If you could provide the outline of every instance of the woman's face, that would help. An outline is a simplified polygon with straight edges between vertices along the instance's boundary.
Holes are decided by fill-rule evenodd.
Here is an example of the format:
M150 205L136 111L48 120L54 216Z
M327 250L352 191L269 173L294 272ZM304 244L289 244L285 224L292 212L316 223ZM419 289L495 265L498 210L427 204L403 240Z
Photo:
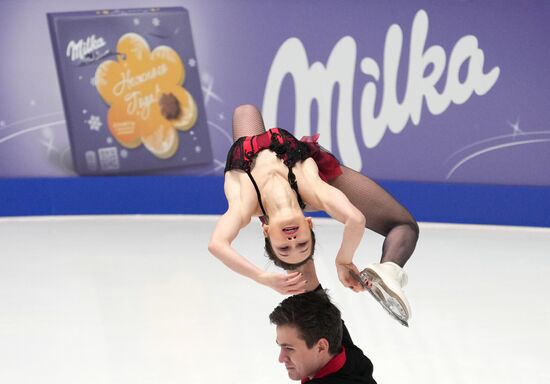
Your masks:
M289 264L293 264L300 263L312 254L312 237L311 235L312 221L310 217L305 217L303 214L292 217L279 218L275 219L270 218L269 224L263 224L264 235L270 239L271 245L276 256L282 261Z

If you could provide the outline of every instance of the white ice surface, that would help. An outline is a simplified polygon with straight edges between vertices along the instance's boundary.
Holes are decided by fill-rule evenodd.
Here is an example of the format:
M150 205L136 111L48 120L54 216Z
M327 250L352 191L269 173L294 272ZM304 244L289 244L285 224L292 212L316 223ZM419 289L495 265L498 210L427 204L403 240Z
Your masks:
M274 327L268 323L268 313L284 297L232 272L207 252L207 243L217 217L210 216L95 216L81 217L0 218L0 383L64 384L289 383L284 367L279 362ZM452 225L421 223L421 236L416 252L406 267L410 279L406 291L414 313L407 329L389 317L368 293L356 294L340 285L332 263L343 227L330 219L314 219L318 241L316 260L319 277L342 312L353 339L373 361L377 383L454 383L459 384L550 383L550 295L546 286L550 270L550 229ZM234 247L262 267L277 270L263 257L260 227L253 222L237 240ZM382 238L368 231L355 261L360 268L379 259Z

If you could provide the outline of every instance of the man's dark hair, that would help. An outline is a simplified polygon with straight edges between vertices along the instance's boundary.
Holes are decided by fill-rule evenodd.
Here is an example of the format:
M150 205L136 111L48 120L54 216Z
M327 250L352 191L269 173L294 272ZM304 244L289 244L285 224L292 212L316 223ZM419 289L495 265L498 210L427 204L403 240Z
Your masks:
M311 228L310 232L311 234L311 252L309 256L301 262L293 264L287 263L281 260L275 253L270 240L269 237L265 237L265 251L269 259L272 260L275 265L286 270L293 270L307 263L311 258L312 260L315 248L316 241L314 232Z
M288 297L277 306L269 316L271 323L280 326L290 326L296 328L301 339L305 341L307 347L312 348L316 342L322 338L328 339L329 345L329 351L332 356L340 353L342 340L343 328L340 311L330 300L327 294L324 290L317 290Z

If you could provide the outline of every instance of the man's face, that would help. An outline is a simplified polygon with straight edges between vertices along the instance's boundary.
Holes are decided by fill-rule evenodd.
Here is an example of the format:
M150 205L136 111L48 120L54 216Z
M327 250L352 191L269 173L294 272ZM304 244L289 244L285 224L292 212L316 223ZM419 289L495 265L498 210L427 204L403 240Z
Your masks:
M287 325L277 326L276 332L277 334L276 343L280 346L279 362L284 363L289 377L293 380L300 380L307 377L312 377L323 367L325 363L322 359L322 353L317 342L310 350L307 346L304 340L299 337L299 332L295 327Z

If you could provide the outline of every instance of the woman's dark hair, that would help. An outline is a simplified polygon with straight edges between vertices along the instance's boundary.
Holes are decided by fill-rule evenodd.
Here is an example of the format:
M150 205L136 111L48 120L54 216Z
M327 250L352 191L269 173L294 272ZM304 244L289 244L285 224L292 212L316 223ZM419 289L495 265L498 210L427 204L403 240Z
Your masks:
M287 263L278 258L274 251L269 237L265 237L265 251L269 259L272 260L275 265L286 270L293 270L307 263L311 258L312 260L315 248L316 241L315 236L314 230L310 229L311 237L311 252L309 256L301 262L293 264Z

